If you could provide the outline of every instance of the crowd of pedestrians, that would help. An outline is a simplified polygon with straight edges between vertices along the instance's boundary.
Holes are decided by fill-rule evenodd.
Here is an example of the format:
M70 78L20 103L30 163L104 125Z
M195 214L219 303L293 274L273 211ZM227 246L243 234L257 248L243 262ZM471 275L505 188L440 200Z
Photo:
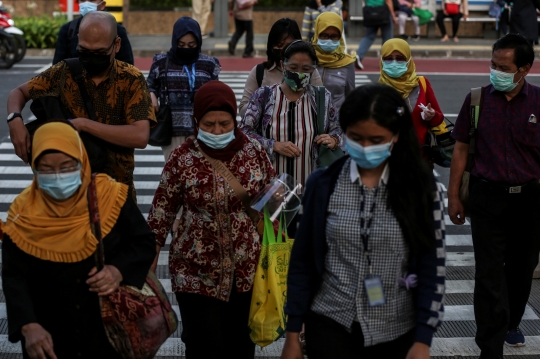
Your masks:
M144 291L146 275L156 271L160 253L170 235L168 270L182 320L182 337L188 359L217 357L254 358L255 345L250 338L248 323L255 273L261 250L261 232L243 198L255 198L280 174L287 173L303 186L302 210L286 231L294 241L289 266L286 312L288 316L282 359L316 358L377 358L428 359L433 336L443 319L445 284L445 235L443 186L433 177L433 163L422 151L430 131L444 124L444 117L428 79L417 75L409 44L401 39L388 39L381 50L379 83L354 89L354 67L357 57L346 54L342 20L338 12L322 11L334 3L311 1L307 8L322 13L300 29L294 20L278 19L269 32L266 61L251 70L239 108L232 88L219 81L220 61L201 53L203 34L198 22L186 16L174 23L170 51L155 56L147 80L135 67L118 58L124 44L114 17L102 11L89 11L76 25L77 44L67 36L68 49L74 46L82 72L78 77L64 55L54 66L13 90L8 99L9 127L16 154L33 168L34 180L14 201L3 224L2 279L9 321L9 341L21 342L25 358L121 358L101 324L100 301L124 285ZM540 89L525 80L535 58L531 43L521 35L508 35L495 42L491 63L491 84L482 88L480 106L467 95L452 135L456 141L448 193L450 219L457 224L465 223L465 210L459 194L465 170L470 171L470 216L476 261L474 304L478 329L476 339L483 359L501 359L503 345L524 345L525 339L519 328L531 287L531 278L538 259L540 175L536 112ZM161 105L171 106L173 143L163 147L165 165L146 221L137 207L133 177L135 148L145 148ZM20 112L29 100L37 101L54 97L66 118L47 118L36 131L28 130ZM322 149L347 153L327 167L321 165ZM101 166L92 165L91 141L100 143ZM105 266L97 269L95 253L103 236ZM92 206L96 200L101 219L98 232ZM389 27L398 19L391 11ZM97 198L92 198L90 188L96 188Z

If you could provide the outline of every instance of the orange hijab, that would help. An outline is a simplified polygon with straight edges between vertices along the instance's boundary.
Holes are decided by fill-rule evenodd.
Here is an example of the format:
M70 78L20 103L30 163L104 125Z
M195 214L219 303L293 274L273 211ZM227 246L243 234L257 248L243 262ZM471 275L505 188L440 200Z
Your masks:
M91 230L87 196L87 189L91 181L91 169L86 151L76 130L66 123L54 122L43 125L37 130L33 139L32 152L33 156L31 164L34 170L36 165L35 161L44 151L51 150L59 151L76 159L81 165L81 186L72 197L62 201L46 196L39 188L36 176L31 184L17 197L9 208L7 220L3 230L9 236L16 246L26 253L43 260L68 263L78 262L87 258L95 252L98 243ZM96 178L98 203L101 220L101 227L103 238L109 233L115 224L128 195L128 187L103 174L99 174Z

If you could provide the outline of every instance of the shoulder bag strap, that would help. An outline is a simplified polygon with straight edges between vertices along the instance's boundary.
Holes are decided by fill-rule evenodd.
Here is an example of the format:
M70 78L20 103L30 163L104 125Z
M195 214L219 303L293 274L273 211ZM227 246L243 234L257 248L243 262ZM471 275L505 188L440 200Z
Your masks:
M165 78L165 105L169 106L169 92L168 87L169 89L168 82L168 72L169 58L167 55L166 59Z
M419 76L419 81L424 92L425 93L427 88L427 84L424 76Z
M71 21L71 22L68 29L68 40L71 40L76 34L77 28L79 24L80 20L81 19L75 19Z
M96 174L93 172L90 183L87 190L87 196L89 209L90 221L91 228L93 233L95 237L98 242L97 249L95 254L98 272L104 267L104 253L100 221L99 209L98 204L96 186L95 178Z
M242 202L245 208L247 213L253 222L256 227L260 219L260 215L256 210L252 209L250 204L251 200L247 192L235 176L225 165L222 161L213 158L207 155L200 147L197 140L193 139L194 142L197 148L203 155L208 162L212 165L213 169L219 173L227 182L231 187L237 196Z
M482 97L483 87L471 88L470 118L470 125L469 136L470 138L468 156L466 170L470 172L472 165L472 160L474 156L476 148L476 133L481 110Z
M91 120L97 121L97 117L93 107L92 102L86 88L85 84L85 80L82 73L82 66L78 58L73 58L64 60L68 67L74 80L77 84L87 112Z

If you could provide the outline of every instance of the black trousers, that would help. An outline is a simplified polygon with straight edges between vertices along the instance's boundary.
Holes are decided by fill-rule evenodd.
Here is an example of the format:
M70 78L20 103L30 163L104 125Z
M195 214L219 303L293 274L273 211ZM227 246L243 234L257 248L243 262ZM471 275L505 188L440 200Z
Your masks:
M398 338L392 341L368 347L364 347L364 341L362 331L359 323L355 321L352 327L352 332L348 332L344 326L325 316L310 311L306 316L304 320L305 324L305 336L308 359L332 359L336 358L343 359L405 359L414 342L414 329Z
M254 39L253 30L253 21L251 20L246 21L242 20L235 19L235 32L231 38L231 42L234 48L235 48L238 42L242 35L246 32L246 44L244 54L247 55L251 55L254 50L253 39Z
M539 259L540 243L540 186L531 184L523 188L521 193L508 194L472 176L470 186L471 226L476 265L474 297L474 308L477 327L476 341L482 353L481 359L502 357L504 341L507 331L518 326L524 313L531 289L532 276Z
M446 29L444 23L444 19L449 16L452 20L452 29L453 33L452 37L455 37L457 34L461 17L462 17L462 14L460 13L453 15L445 15L440 9L437 14L436 21L442 36L444 37L447 34Z
M227 302L197 294L185 293L175 293L179 306L182 324L182 331L181 338L186 347L186 359L230 358L241 359L253 359L255 355L255 345L251 340L249 336L248 320L251 301L251 292L239 293L233 288L229 301Z

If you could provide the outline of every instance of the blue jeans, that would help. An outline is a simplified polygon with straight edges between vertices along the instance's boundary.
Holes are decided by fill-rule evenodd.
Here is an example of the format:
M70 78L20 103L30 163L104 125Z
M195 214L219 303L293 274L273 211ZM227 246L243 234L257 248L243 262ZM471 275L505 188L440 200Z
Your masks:
M358 57L363 60L365 54L369 49L373 43L375 41L378 29L380 28L382 37L382 43L392 38L393 38L393 21L390 16L390 20L389 24L383 25L382 26L368 27L365 28L366 32L365 31L365 36L361 39L357 53Z

